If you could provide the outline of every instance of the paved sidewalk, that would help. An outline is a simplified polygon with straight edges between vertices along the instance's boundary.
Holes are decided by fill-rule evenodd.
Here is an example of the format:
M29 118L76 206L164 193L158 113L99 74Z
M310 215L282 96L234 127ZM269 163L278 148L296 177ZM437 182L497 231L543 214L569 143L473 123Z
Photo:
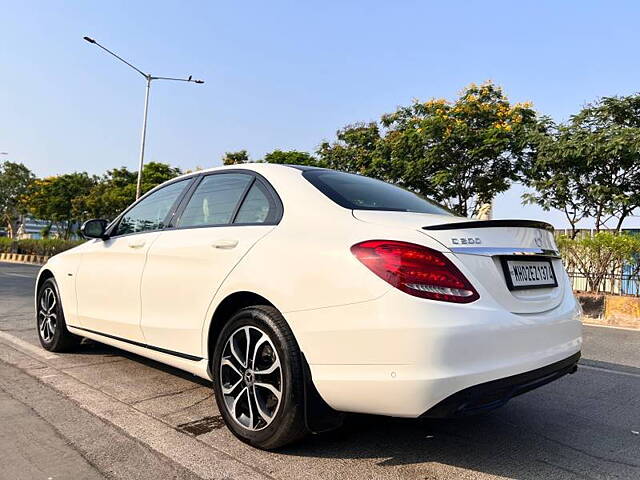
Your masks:
M0 455L0 479L12 480L55 479L104 479L101 473L84 458L53 428L32 409L13 398L4 391L0 390Z
M0 480L67 479L71 480L116 479L156 480L163 479L196 480L196 476L141 444L118 429L102 421L59 393L48 387L20 369L0 361Z

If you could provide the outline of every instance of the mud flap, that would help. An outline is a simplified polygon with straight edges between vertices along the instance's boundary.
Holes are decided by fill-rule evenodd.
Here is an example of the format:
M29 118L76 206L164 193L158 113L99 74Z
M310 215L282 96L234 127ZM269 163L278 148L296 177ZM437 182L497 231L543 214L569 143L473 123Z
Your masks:
M305 425L310 432L316 434L331 431L341 427L343 425L345 414L332 409L322 398L313 383L310 368L303 353L301 353L303 366L304 382L305 418Z

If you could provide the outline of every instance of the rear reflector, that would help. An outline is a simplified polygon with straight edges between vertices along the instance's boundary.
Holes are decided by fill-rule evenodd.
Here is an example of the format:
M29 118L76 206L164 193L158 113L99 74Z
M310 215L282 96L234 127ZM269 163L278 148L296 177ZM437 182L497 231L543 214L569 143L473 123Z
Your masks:
M359 243L351 247L351 251L356 258L382 279L404 292L414 296L435 300L459 303L469 303L479 299L479 294L455 265L440 252L423 246L404 242L381 240L372 240Z

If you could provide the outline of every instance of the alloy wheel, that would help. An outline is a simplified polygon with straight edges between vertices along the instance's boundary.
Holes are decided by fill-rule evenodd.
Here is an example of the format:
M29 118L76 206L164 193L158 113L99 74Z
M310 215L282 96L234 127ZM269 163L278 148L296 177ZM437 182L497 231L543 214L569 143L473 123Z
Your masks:
M219 376L224 402L232 418L244 428L253 431L259 431L270 425L278 412L282 397L282 367L276 348L267 334L255 326L242 326L234 331L228 339L222 353Z
M48 287L42 291L40 298L38 312L38 323L39 333L42 339L47 343L52 341L58 324L57 311L57 301L55 291L50 287Z

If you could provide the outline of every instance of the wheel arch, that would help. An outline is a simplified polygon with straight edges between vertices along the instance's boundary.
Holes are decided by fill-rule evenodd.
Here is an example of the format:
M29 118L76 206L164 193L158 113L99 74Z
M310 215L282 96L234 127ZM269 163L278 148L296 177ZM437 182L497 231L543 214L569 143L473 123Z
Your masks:
M50 278L56 278L51 270L47 268L43 268L39 273L36 284L36 296L40 288L45 281Z
M249 291L237 291L226 296L217 306L212 316L208 327L206 349L207 347L207 359L209 360L207 369L210 370L211 360L217 339L226 322L231 318L232 314L242 308L254 305L266 305L278 308L266 298L256 293Z
M304 388L304 412L306 428L311 432L318 433L333 430L341 426L345 415L334 410L322 399L313 382L310 369L304 353L300 347L301 358L303 366ZM217 306L212 316L207 333L207 372L210 378L215 381L211 366L211 362L217 339L226 322L230 320L232 314L242 308L254 305L269 305L281 312L276 305L263 296L250 291L237 291L226 296ZM292 329L293 336L295 340L295 333ZM285 317L285 322L289 323Z

